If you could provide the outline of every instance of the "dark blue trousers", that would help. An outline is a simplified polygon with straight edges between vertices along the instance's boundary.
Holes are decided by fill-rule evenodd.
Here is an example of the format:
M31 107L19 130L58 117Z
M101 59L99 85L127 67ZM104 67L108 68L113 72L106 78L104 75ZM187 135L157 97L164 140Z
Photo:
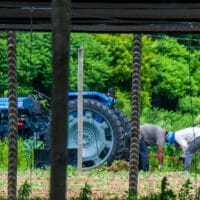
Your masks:
M141 137L139 144L139 171L141 170L145 171L149 171L149 150L147 145Z

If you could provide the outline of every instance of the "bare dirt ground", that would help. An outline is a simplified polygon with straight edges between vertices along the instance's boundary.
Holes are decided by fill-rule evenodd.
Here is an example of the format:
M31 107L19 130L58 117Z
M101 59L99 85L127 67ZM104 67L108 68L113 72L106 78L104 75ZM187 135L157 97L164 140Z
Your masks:
M84 171L82 172L76 172L74 175L70 175L67 179L67 195L68 199L71 197L75 197L79 196L81 189L85 187L86 182L91 187L92 193L92 197L95 199L99 197L106 199L110 199L116 197L120 199L124 199L127 197L127 193L129 185L129 171L112 172ZM169 184L169 188L173 189L175 191L179 191L182 186L189 178L195 190L200 186L200 175L193 175L188 173L180 172L174 172L166 173L159 172L155 173L139 173L138 182L138 192L139 196L143 196L151 193L160 192L161 181L164 176L166 176ZM22 172L18 172L17 179L17 189L27 180L31 185L32 192L31 193L31 197L35 197L48 198L49 194L49 182L50 178L49 174L50 170L32 170L24 171ZM0 196L7 196L7 170L0 170Z

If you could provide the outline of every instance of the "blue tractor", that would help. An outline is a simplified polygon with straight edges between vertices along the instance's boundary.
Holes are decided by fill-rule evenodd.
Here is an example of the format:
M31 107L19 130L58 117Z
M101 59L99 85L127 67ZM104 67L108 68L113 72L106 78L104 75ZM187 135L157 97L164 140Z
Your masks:
M107 94L96 92L83 92L83 147L82 151L83 169L90 169L101 165L105 163L111 164L115 159L122 159L129 160L129 147L130 125L129 120L122 111L115 107L116 101L113 89L109 89ZM47 108L45 110L42 102L47 100L50 104L51 99L38 91L33 91L35 92L27 97L18 97L18 133L19 137L28 138L32 137L36 140L42 140L44 143L44 151L47 152L51 149L51 132L50 128L51 118ZM77 92L68 92L68 135L67 148L68 150L77 149L78 137L78 125L77 102ZM8 98L0 98L0 112L1 116L0 121L0 137L2 138L7 137L8 131ZM37 165L43 165L41 157L38 153L34 154L39 158L35 158L35 161L40 160ZM39 151L41 154L42 150Z

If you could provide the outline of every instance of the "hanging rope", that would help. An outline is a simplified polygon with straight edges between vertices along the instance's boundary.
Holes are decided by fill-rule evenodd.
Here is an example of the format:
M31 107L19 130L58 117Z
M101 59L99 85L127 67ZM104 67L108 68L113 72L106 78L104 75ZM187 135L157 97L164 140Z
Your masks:
M16 37L14 32L10 31L9 31L7 35L8 37L8 86L9 100L8 121L8 129L9 141L8 162L8 200L16 200L16 196L17 190L16 191L17 185L17 136L18 132L17 121L18 116L17 103L17 85L16 54Z
M195 136L196 138L194 128L195 125L194 120L193 105L193 101L192 97L193 97L192 85L191 64L191 47L192 35L190 30L189 35L189 41L188 39L189 45L188 43L189 49L189 55L188 59L189 67L188 65L189 71L190 87L190 98L191 96L190 100L191 114L191 118L193 129L194 147L195 145ZM197 155L195 152L194 157L194 170L196 174L197 171ZM198 191L198 188L197 177L195 181L196 189L196 195ZM190 22L190 28L192 31L192 25Z
M194 121L193 106L193 102L192 98L193 94L192 89L192 83L191 68L191 39L192 37L191 30L189 34L190 39L188 40L189 44L188 43L189 49L189 55L188 59L189 67L188 66L189 70L189 74L190 86L190 93L191 99L190 97L191 110L192 124L194 127ZM191 23L190 25L192 26Z
M132 102L131 123L131 130L130 151L130 162L129 183L129 191L134 193L137 194L138 173L139 150L139 136L140 116L140 97L141 77L141 40L142 38L141 34L137 34L134 36L133 47L133 62L132 83Z
M30 59L30 71L32 67L32 40L33 24L33 7L31 7L30 14L30 53L29 57L30 55L29 61ZM34 149L34 145L32 143L31 152L30 171L30 184L32 187L32 175L33 163L34 151L33 153Z

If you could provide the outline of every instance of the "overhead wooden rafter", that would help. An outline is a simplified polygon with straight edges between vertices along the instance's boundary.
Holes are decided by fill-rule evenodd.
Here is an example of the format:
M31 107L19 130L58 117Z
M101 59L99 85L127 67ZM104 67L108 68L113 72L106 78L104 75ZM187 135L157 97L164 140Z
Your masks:
M87 0L72 0L71 6L72 10L71 31L84 32L159 32L187 32L200 33L200 3L195 3L195 1L187 1L190 3L186 3L182 0L176 1L160 1L156 0L152 1L134 0L115 1L111 0L103 1L95 0L91 1ZM25 31L29 31L31 26L34 31L51 31L51 1L44 0L38 1L16 1L0 1L0 30L5 30L9 29ZM30 22L32 16L32 25Z

